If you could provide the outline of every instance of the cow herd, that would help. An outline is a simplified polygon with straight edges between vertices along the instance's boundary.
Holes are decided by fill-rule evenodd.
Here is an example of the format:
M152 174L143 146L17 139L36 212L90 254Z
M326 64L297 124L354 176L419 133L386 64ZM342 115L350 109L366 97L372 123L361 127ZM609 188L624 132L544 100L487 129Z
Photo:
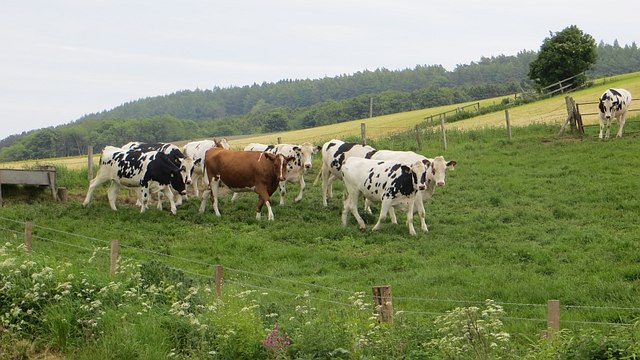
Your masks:
M191 186L196 197L201 197L200 213L204 212L209 201L217 217L221 215L218 206L221 187L234 192L232 202L239 192L251 191L257 193L256 219L260 219L263 206L267 206L268 220L274 220L270 197L279 188L280 206L285 204L286 183L291 182L299 185L299 192L293 201L297 203L303 199L306 186L304 176L311 167L313 155L320 150L322 165L313 185L322 179L321 202L325 208L333 197L332 184L336 179L344 182L341 221L345 227L351 213L361 230L365 225L358 209L359 198L364 198L364 211L371 213L370 201L380 203L380 214L373 230L378 230L388 215L392 223L397 224L396 208L407 212L406 224L411 235L416 235L413 223L414 212L418 214L421 230L427 232L424 201L432 196L436 187L445 186L445 171L455 167L456 161L439 156L429 158L411 151L378 150L370 146L333 139L318 147L308 143L297 145L285 144L269 145L253 143L240 150L232 150L226 139L189 142L181 149L172 144L145 144L133 142L120 147L108 146L103 149L97 174L90 183L83 206L88 206L97 187L106 182L111 182L107 195L111 209L116 210L115 203L120 186L136 189L138 204L144 213L153 194L158 198L157 208L162 209L162 198L167 197L174 215L187 192L187 187ZM618 125L617 137L622 137L625 120L632 96L626 89L612 89L605 91L599 99L600 127L599 139L609 138L612 118L616 118ZM200 194L201 187L205 190Z
M274 220L270 197L279 189L280 205L284 205L287 181L299 185L299 192L293 201L297 203L303 199L306 186L304 176L312 166L313 155L321 151L322 165L316 181L322 177L322 203L326 207L333 196L332 183L336 180L344 181L342 223L346 226L349 213L353 214L361 230L365 228L364 222L358 211L358 199L364 197L364 210L371 214L370 202L381 203L380 215L373 230L379 229L382 221L389 215L393 224L397 223L395 209L407 211L407 224L410 234L416 235L413 223L414 210L418 213L423 231L427 231L423 199L430 198L436 186L445 186L445 168L454 168L456 161L447 161L441 156L431 159L410 151L377 150L370 146L346 142L334 139L319 147L310 143L266 145L253 143L246 146L244 150L232 150L226 139L190 142L181 149L172 144L146 144L133 142L120 147L108 146L102 151L99 170L90 184L83 206L88 206L97 187L106 182L111 182L107 195L111 209L116 210L115 200L121 186L136 190L138 204L142 213L147 209L150 199L155 195L158 199L158 208L162 210L162 198L166 197L171 205L171 211L174 215L187 193L187 187L191 186L196 197L201 197L200 213L205 212L208 201L212 203L214 214L221 216L218 205L221 187L234 192L232 202L239 192L251 191L257 193L256 219L260 220L263 206L267 206L268 220ZM204 189L201 196L200 187Z

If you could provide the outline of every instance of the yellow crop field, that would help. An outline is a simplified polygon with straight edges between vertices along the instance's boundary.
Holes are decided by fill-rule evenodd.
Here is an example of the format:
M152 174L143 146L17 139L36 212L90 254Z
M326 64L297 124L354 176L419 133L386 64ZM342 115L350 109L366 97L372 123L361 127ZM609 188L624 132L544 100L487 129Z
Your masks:
M373 139L414 128L418 124L423 123L427 117L476 103L477 101L437 107L344 122L342 123L306 129L234 138L229 141L233 149L241 149L249 143L276 143L279 137L283 143L295 143L310 142L319 145L333 138L339 139L351 136L360 136L362 123L365 124L367 138ZM580 106L581 113L590 115L583 115L584 125L598 124L597 101L602 92L611 87L625 88L631 92L637 100L631 107L632 110L640 110L640 72L637 72L598 80L594 86L570 94ZM564 96L559 95L554 97L509 109L510 122L512 126L523 126L534 123L557 123L559 128L567 116ZM499 111L464 120L445 124L447 129L469 130L490 127L505 127L505 112ZM21 168L42 165L62 165L72 169L87 167L87 156L72 157L0 163L0 167L9 168ZM481 107L500 103L504 96L479 101ZM94 164L98 162L100 155L94 155ZM175 142L180 146L191 140Z

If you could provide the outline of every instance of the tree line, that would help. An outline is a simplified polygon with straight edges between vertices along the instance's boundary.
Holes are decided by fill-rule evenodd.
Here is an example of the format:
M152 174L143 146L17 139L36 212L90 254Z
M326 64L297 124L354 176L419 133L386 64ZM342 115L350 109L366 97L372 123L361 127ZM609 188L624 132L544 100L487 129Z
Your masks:
M538 58L538 52L524 50L513 56L482 57L479 61L457 66L450 72L439 65L419 65L412 69L395 70L383 69L370 70L319 79L287 79L272 83L255 84L239 87L186 90L167 95L147 98L126 103L111 110L87 115L69 124L41 129L14 135L0 141L0 161L6 161L77 155L84 154L90 143L96 152L106 145L120 145L129 141L161 142L288 130L313 127L368 117L372 106L374 116L513 94L534 89L537 85L528 78L531 63ZM590 77L602 77L640 70L640 52L635 43L622 47L616 41L612 46L602 42L595 47L597 59L586 75Z

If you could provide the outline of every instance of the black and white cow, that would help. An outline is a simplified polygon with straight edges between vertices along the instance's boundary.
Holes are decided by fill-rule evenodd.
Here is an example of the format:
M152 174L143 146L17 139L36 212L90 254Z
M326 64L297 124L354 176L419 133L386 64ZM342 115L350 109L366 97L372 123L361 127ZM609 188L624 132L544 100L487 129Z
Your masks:
M159 151L167 155L170 161L180 168L185 184L191 184L192 180L191 175L193 171L194 163L193 159L185 155L176 145L169 143L152 143L130 142L121 147L124 149L137 150L142 152Z
M604 136L605 140L609 138L612 118L616 119L618 127L617 137L622 137L625 120L632 97L629 91L622 89L618 89L610 88L603 93L599 99L599 113L600 127L599 138L603 140L603 134L606 120L606 133Z
M324 143L321 150L322 158L322 167L318 176L322 176L322 198L324 207L328 206L328 199L333 197L332 187L331 184L336 179L342 179L341 168L346 159L351 157L366 158L371 156L376 150L371 146L345 142L341 140L334 139Z
M90 183L83 205L85 208L91 202L95 188L109 180L111 184L107 192L110 205L113 210L117 210L115 203L120 186L139 189L141 202L141 213L146 210L152 186L166 188L165 194L172 202L172 213L176 214L176 209L173 203L173 195L169 187L170 186L180 194L186 193L184 180L180 172L180 168L173 163L165 153L158 151L143 152L138 150L129 150L110 146L103 148L100 160L100 167L95 177Z
M190 142L184 145L183 150L184 155L192 159L194 164L191 176L191 183L196 197L200 197L200 188L199 181L201 178L205 188L209 187L208 179L204 171L205 167L205 154L207 150L213 147L220 147L226 149L230 149L230 145L225 137L220 139L208 139Z
M414 208L420 213L426 213L424 206L424 201L432 197L436 188L445 186L446 169L454 169L457 163L453 160L447 161L443 156L438 156L432 159L411 151L380 150L371 155L371 160L387 160L396 161L408 166L418 161L424 162L426 159L430 165L427 172L427 184L426 189L419 191L415 198ZM428 228L424 217L421 217L421 229L426 232ZM371 213L368 199L365 199L365 211Z
M287 163L286 181L281 182L280 181L279 188L280 200L279 204L284 206L284 197L286 193L286 182L298 183L300 187L299 193L293 202L298 202L302 200L306 185L304 177L306 171L312 167L312 157L319 149L311 143L306 142L300 145L290 144L281 144L271 145L255 143L251 143L244 148L245 151L257 151L270 153L275 155L279 154L294 159ZM232 200L236 199L238 193L234 193Z
M367 200L381 202L381 208L378 220L373 230L378 230L389 212L392 223L397 224L397 220L395 215L394 206L398 206L407 210L407 226L411 235L416 235L413 223L413 217L415 198L418 192L426 189L427 173L430 164L428 160L417 161L409 166L393 161L374 160L355 157L350 157L343 162L341 169L342 177L345 185L346 197L343 203L342 224L346 227L349 210L356 219L361 230L365 228L364 222L358 212L358 199L361 193ZM418 210L419 216L424 219L424 211Z

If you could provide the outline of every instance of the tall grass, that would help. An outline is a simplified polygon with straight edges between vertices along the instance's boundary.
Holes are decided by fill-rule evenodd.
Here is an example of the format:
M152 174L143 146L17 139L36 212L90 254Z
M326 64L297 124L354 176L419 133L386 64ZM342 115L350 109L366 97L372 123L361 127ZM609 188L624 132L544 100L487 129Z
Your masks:
M71 171L60 178L60 184L69 188L71 201L53 204L46 194L34 199L10 198L2 210L0 240L20 243L22 221L34 222L34 254L47 253L44 263L71 263L68 272L79 278L89 277L97 290L110 284L105 248L111 239L121 240L123 258L133 262L142 276L123 279L123 288L134 288L135 296L111 293L103 314L103 327L85 336L83 320L93 319L63 303L44 304L48 326L35 322L23 332L51 340L46 348L77 356L105 358L112 344L122 343L120 356L150 358L160 354L181 357L221 358L266 357L274 355L262 342L273 331L275 322L292 339L285 356L294 358L383 356L387 358L444 357L449 348L428 346L435 339L442 339L434 320L457 308L482 307L488 298L504 308L501 331L512 334L506 358L519 358L537 354L557 354L572 341L583 338L585 351L597 351L588 339L633 350L639 346L629 339L634 333L632 325L619 331L614 323L634 325L640 311L635 305L640 283L639 230L638 172L640 147L637 118L629 121L625 138L598 142L591 127L587 137L555 137L559 127L539 124L514 129L512 141L507 139L504 129L447 132L449 149L443 151L438 133L425 133L424 149L418 149L411 134L371 142L377 148L417 150L429 156L442 155L459 163L455 170L447 172L447 182L426 205L430 232L408 237L406 226L387 223L377 232L370 232L376 216L362 214L369 227L361 233L355 224L340 226L341 184L335 183L335 197L326 209L321 206L319 186L311 186L320 162L317 158L308 176L308 190L301 204L291 202L296 189L291 186L285 207L274 206L275 222L254 220L255 194L243 194L235 204L226 199L220 204L221 217L198 213L199 201L190 198L175 216L152 208L141 215L124 190L118 201L119 211L110 211L103 187L86 210L80 204L86 190L86 173ZM215 315L204 311L194 316L209 329L201 330L188 319L169 313L175 303L184 303L190 287L207 288L216 263L225 266L224 311ZM544 306L549 299L561 300L565 342L551 346L536 337L546 326ZM391 284L396 314L392 327L372 320L371 286ZM156 295L148 302L150 284L161 290L180 283L183 289L172 295ZM212 294L199 290L195 304L206 306L215 304ZM75 320L69 328L60 319ZM81 248L55 243L50 240L73 244ZM605 336L616 332L616 342ZM124 327L116 321L124 315ZM580 328L594 332L585 336ZM86 287L76 282L73 289Z

